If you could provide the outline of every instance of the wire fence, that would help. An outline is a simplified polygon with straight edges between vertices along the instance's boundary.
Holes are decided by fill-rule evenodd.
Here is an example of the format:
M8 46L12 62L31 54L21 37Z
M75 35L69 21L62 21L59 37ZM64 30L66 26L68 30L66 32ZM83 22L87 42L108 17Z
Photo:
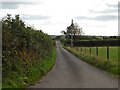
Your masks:
M74 50L81 53L86 54L92 55L106 59L110 60L110 59L114 60L118 60L118 47L117 46L111 47L113 46L105 46L103 47L74 47Z

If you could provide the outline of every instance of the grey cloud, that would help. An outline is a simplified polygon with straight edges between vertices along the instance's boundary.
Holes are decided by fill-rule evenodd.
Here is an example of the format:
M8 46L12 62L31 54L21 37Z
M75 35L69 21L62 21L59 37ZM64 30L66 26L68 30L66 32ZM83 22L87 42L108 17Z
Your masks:
M105 9L107 10L99 11L94 11L90 10L90 12L95 13L102 13L106 14L110 13L114 13L118 12L118 9Z
M108 21L117 20L118 18L118 16L112 15L100 15L98 16L93 17L81 16L75 17L75 19L84 20L90 20L103 21Z
M118 6L117 4L106 4L108 8L109 9L106 9L102 11L89 10L90 12L95 13L102 13L106 14L111 13L117 13L118 11L118 7L120 10L119 6L120 7L120 5Z
M92 20L94 18L90 17L82 16L77 16L79 17L75 17L75 19L84 20Z
M46 16L38 15L22 15L22 19L27 20L43 20L50 19L50 16Z
M116 4L105 4L109 7L116 8L118 8L118 5Z
M38 4L38 2L0 2L0 5L2 5L2 9L15 9L19 8L20 5L27 5L34 4Z
M94 18L95 20L106 21L117 20L118 18L118 16L112 15L100 15L102 16L97 16Z

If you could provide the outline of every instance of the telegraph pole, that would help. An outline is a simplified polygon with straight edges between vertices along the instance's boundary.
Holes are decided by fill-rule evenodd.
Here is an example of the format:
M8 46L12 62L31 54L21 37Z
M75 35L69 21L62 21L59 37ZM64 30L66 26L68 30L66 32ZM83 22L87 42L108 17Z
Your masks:
M71 46L73 46L73 33L74 25L73 20L72 18L71 27Z
M73 46L73 34L72 36L73 31L72 30L71 37L71 46Z

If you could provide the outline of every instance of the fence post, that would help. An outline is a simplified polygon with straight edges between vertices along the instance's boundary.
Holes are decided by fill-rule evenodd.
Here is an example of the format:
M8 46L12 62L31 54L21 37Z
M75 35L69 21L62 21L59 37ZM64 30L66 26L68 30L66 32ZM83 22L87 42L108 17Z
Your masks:
M85 49L85 55L86 53L86 47L84 47Z
M76 51L78 51L78 48L76 46Z
M107 46L107 59L109 59L109 46Z
M81 54L82 52L82 46L81 48Z
M78 48L78 53L79 51L79 46Z
M90 56L91 54L91 46L90 48Z
M96 54L98 57L98 47L96 47Z

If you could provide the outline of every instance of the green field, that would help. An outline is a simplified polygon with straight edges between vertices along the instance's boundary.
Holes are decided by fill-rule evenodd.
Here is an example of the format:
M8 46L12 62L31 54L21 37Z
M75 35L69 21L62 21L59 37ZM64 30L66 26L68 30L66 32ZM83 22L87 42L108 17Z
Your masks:
M109 49L109 58L110 60L114 60L118 61L118 47L116 46L110 46ZM103 47L98 47L98 57L102 59L103 57L103 59L107 59L107 47L105 46ZM78 51L78 52L86 54L90 54L90 47L74 47L73 49ZM96 53L96 47L91 47L91 55L96 56L97 56ZM81 49L82 49L82 50L81 51Z

